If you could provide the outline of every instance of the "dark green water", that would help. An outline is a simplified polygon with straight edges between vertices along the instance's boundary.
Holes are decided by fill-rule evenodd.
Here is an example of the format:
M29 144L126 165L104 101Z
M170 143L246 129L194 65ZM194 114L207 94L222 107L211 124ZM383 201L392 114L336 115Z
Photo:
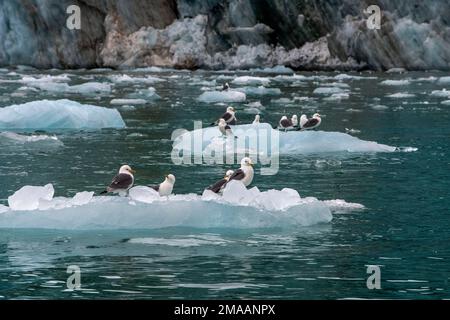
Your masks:
M350 99L338 101L326 100L327 95L313 95L313 89L335 82L336 73L305 74L309 78L297 81L275 80L273 75L259 75L272 78L268 86L282 89L279 96L249 96L246 103L258 101L267 108L261 112L263 120L275 124L283 114L320 112L324 117L321 130L345 132L345 128L360 130L356 137L389 145L417 147L419 151L370 154L343 154L281 155L279 173L274 176L256 176L254 182L261 190L294 188L303 196L313 196L323 200L338 199L363 204L367 209L343 214L335 214L331 223L301 228L294 231L172 228L159 230L67 231L0 229L0 296L6 299L23 298L133 298L174 299L250 298L323 299L358 298L407 298L412 299L449 298L450 256L447 239L450 230L449 205L450 176L449 171L449 106L440 103L447 99L432 96L431 91L446 88L450 85L418 78L447 76L440 73L362 74L375 79L350 79L340 81L349 85ZM200 192L229 166L188 165L176 166L171 163L171 131L180 128L192 129L192 119L209 123L223 112L224 106L197 102L203 82L217 79L217 85L223 84L221 73L187 72L152 74L168 81L151 84L162 99L130 109L118 108L128 127L122 130L76 131L52 131L65 145L57 150L24 150L19 147L3 148L0 153L0 203L6 204L8 196L24 185L41 185L53 183L57 196L71 196L82 190L102 191L122 163L128 163L137 169L136 184L158 183L166 172L176 174L175 193ZM0 107L37 100L66 98L80 102L109 107L111 98L123 98L126 94L151 85L141 83L114 84L111 94L88 96L79 94L31 92L19 96L12 93L25 84L6 82L0 85ZM108 82L109 72L70 71L71 84L93 81ZM68 265L78 265L81 269L82 291L65 291ZM367 265L381 265L381 290L367 290ZM243 103L234 103L241 123L251 122L254 117ZM387 79L409 79L410 83L403 86L386 86L379 83ZM308 101L276 103L275 98L311 97ZM416 95L409 98L391 98L386 95L404 92ZM2 80L19 79L22 75L8 75L4 71L0 76ZM146 238L146 243L132 243L127 239ZM30 71L28 75L44 74Z

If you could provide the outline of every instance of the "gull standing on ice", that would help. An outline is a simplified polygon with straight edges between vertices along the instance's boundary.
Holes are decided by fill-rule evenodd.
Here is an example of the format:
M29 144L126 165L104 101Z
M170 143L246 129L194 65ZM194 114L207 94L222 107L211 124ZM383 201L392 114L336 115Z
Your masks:
M123 194L127 193L129 189L133 186L134 182L134 178L133 173L135 173L135 171L128 165L124 165L120 167L119 172L113 179L109 186L107 187L105 191L101 192L101 194L105 194L110 192L115 193Z
M219 122L218 126L219 130L222 134L222 135L226 137L233 136L236 138L237 138L233 133L230 126L228 125L224 119L220 119Z
M300 120L300 126L298 130L311 130L316 128L320 126L321 122L321 118L320 114L316 113L315 113L311 119L307 119L306 115L302 115L301 119Z
M294 128L294 126L298 124L297 116L295 115L293 115L291 119L288 119L287 116L284 116L280 119L279 124L279 128L286 130L289 130Z
M259 115L255 115L255 118L252 124L259 124L260 122L260 115L258 114Z
M218 193L223 190L223 188L233 174L235 172L232 170L228 170L225 175L224 178L218 181L212 185L207 188L207 190L209 190L215 193Z
M238 180L242 182L246 187L252 183L254 175L253 164L252 160L248 157L244 157L241 161L241 167L232 174L229 179L225 184L233 180Z
M161 183L159 185L149 186L151 188L158 192L160 196L168 196L172 193L175 182L175 176L172 174L168 174L170 175L165 176L165 180Z
M227 124L232 125L236 125L237 120L235 114L235 110L233 107L229 106L224 114L215 122L210 125L212 126L218 123L220 119L224 119Z

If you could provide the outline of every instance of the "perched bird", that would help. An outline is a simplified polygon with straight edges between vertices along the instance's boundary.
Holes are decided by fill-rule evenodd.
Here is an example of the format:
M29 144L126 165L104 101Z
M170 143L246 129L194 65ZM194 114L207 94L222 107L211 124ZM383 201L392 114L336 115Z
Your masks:
M238 180L242 182L246 187L252 183L254 175L253 164L252 160L248 157L244 157L241 161L241 167L233 173L225 184L225 185L230 181L234 180Z
M230 126L226 123L224 119L220 119L219 122L218 127L223 136L227 137L231 136L235 136L234 135L232 131ZM236 136L235 138L237 138Z
M321 123L321 118L320 114L316 113L315 113L311 119L307 119L305 123L305 121L306 115L304 119L303 116L303 114L300 122L300 126L298 130L309 130L316 129ZM303 122L302 119L303 118Z
M291 119L288 119L287 116L284 116L280 119L278 128L286 130L292 130L296 124L298 124L297 116L295 115L293 115Z
M306 115L304 114L302 114L300 118L299 125L300 130L304 125L304 124L308 122L308 119Z
M223 84L222 91L227 91L231 88L230 87L228 83L224 83L226 84Z
M233 107L229 106L226 111L216 122L212 123L211 122L211 126L218 124L220 119L224 119L227 124L232 125L236 125L237 120L235 114L235 110Z
M259 115L255 115L255 118L252 124L259 124L260 122L260 115L258 114Z
M233 170L228 170L225 175L224 178L218 181L212 185L207 188L207 190L210 190L214 192L214 193L218 193L223 190L223 189L225 185L228 181L231 176L234 172Z
M107 187L105 191L101 192L101 194L105 194L110 192L115 193L123 194L127 193L129 189L133 186L134 182L134 178L133 173L135 173L135 171L131 169L132 168L128 165L125 165L121 166L118 173L113 179L109 186Z
M165 176L165 180L161 183L159 185L149 186L151 188L158 192L160 196L168 196L172 193L175 182L175 176L172 174L168 174L170 175Z
M297 127L298 125L298 119L297 115L293 115L291 119L293 127Z

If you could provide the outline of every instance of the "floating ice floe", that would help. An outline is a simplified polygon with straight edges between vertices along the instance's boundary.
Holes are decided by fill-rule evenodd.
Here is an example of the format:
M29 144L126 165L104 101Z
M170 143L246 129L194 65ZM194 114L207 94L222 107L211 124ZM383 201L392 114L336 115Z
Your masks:
M400 86L409 85L410 83L410 81L408 80L385 80L381 82L381 84L389 86Z
M442 101L441 104L446 105L450 105L450 100L444 100L446 101Z
M362 76L343 74L339 74L334 77L334 79L339 80L364 80L373 79L377 79L377 77L375 76Z
M330 222L332 218L332 211L342 211L362 210L364 206L339 200L320 201L315 198L301 198L296 190L291 189L260 191L255 187L247 190L240 181L233 181L227 185L222 197L207 190L201 196L196 194L174 195L167 197L160 197L158 193L151 188L140 186L132 188L128 197L93 196L93 192L83 192L76 194L74 198L54 197L54 190L51 184L41 187L25 186L8 198L9 207L0 206L0 228L37 228L60 229L149 229L171 227L224 228L292 228Z
M270 83L270 79L268 78L263 77L245 76L241 76L236 78L232 81L233 84L244 85L267 85Z
M156 89L152 87L150 87L146 89L141 89L133 93L127 95L127 98L132 99L143 99L152 101L153 100L157 100L162 98L156 93Z
M79 103L71 100L64 99L62 100L41 100L0 108L0 129L88 129L111 128L124 128L125 124L120 114L116 109L112 109Z
M401 151L402 149L370 141L365 141L357 138L345 133L337 132L315 131L291 131L286 132L275 130L268 123L261 123L257 126L251 125L253 124L232 126L231 127L236 139L224 139L216 127L205 128L187 132L175 138L173 144L173 155L197 154L201 154L205 157L213 157L210 155L216 155L248 151L254 154L260 154L269 155L278 153L287 154L302 154L340 152L372 153L377 152L390 152Z
M282 91L278 88L267 88L263 86L256 87L252 87L248 86L249 87L243 87L234 89L234 90L242 92L246 94L247 95L280 95Z
M48 148L60 147L64 145L56 136L42 135L35 135L37 134L29 135L19 134L12 132L0 132L0 146L4 147L5 146L18 146L22 147L43 149Z
M387 96L387 97L392 98L410 98L415 97L415 94L406 93L400 92L402 93L396 93L388 95Z
M151 76L143 77L131 77L127 75L123 74L125 75L113 75L108 78L113 82L118 84L123 83L142 83L151 84L159 82L163 82L167 80L156 77Z
M374 110L381 111L388 110L389 108L388 106L382 105L376 104L378 105L371 105L371 108Z
M450 84L450 76L443 76L445 77L440 77L438 81L439 84Z
M334 93L330 96L323 99L325 100L330 101L336 101L348 99L350 95L347 93Z
M146 100L142 99L112 99L110 102L110 104L115 105L137 105L146 104L147 102Z
M37 82L35 83L28 83L29 86L36 88L40 90L49 92L54 93L71 93L84 94L91 95L89 94L107 93L111 93L111 85L105 83L95 82L89 82L78 85L71 86L66 83L42 82Z
M345 90L338 87L318 87L320 88L316 88L313 92L315 94L339 94L348 92L348 90Z
M199 101L211 103L214 102L242 102L246 101L246 94L242 92L233 90L229 90L225 91L207 91L201 94L198 98Z
M432 91L431 96L447 98L448 97L450 97L450 90L443 89L441 90L436 90Z

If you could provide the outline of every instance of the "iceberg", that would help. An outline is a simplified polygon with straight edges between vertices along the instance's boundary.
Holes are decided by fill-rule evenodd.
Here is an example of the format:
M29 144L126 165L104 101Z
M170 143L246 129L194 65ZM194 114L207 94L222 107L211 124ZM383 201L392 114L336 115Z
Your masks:
M125 124L119 112L115 109L111 109L90 105L82 104L70 100L65 99L61 100L41 100L0 108L0 129L89 129L112 128L124 128Z
M433 90L431 94L431 96L438 97L446 98L450 98L450 90L443 89L441 90Z
M17 146L21 147L42 149L51 148L55 148L60 147L64 145L56 136L42 135L35 135L37 134L29 135L25 135L7 131L5 132L0 132L0 146Z
M163 82L167 80L165 80L157 77L150 76L144 77L131 77L127 75L123 74L124 75L114 75L109 77L109 79L113 82L117 84L126 83L124 84L133 83L142 83L151 84L159 82Z
M335 86L332 87L321 87L317 88L312 92L315 94L338 94L345 93L348 91Z
M408 80L385 80L381 82L382 85L393 86L400 86L409 85L410 83L410 81Z
M416 96L414 94L399 92L401 93L398 93L387 95L387 97L394 98L411 98Z
M49 92L54 93L71 93L84 94L89 95L101 93L111 93L111 85L103 83L97 82L89 82L78 85L71 86L66 83L41 82L32 82L27 84L31 86L31 87L36 88L40 90Z
M115 105L135 105L139 104L139 105L148 103L147 102L147 101L143 99L134 99L128 98L130 99L112 99L110 102L110 104Z
M443 76L445 77L440 77L438 81L439 84L450 84L450 76Z
M399 150L399 148L370 141L365 141L345 133L337 132L315 131L290 131L286 132L275 130L267 123L261 123L256 126L251 124L231 126L233 132L237 139L232 140L223 138L217 127L212 127L188 131L174 138L172 155L179 156L186 154L201 154L204 156L210 156L213 154L218 154L248 151L251 153L258 154L270 155L279 153L284 154L301 154L343 152L369 153L380 152L394 152ZM278 139L274 142L270 139Z
M128 197L108 196L93 196L93 192L79 192L73 198L59 197L53 198L54 190L51 184L41 187L25 186L9 198L9 207L0 206L0 228L36 228L73 230L120 229L151 229L171 227L226 228L244 229L249 228L293 228L331 222L333 210L362 210L364 206L345 202L341 200L325 202L312 197L302 198L296 190L290 189L259 191L257 186L247 190L241 182L235 181L227 185L223 197L207 190L201 195L191 194L173 195L163 198L150 187L138 186L131 189Z
M278 88L267 88L263 86L258 86L260 87L245 87L237 88L234 90L239 91L244 93L247 95L280 95L282 91Z
M161 97L156 93L156 89L152 87L150 87L146 89L141 89L136 92L129 94L127 97L131 99L135 99L154 100L161 99Z
M229 90L227 91L207 91L201 94L198 98L198 100L204 102L208 103L217 102L242 102L246 101L246 94L242 92L233 90Z
M235 78L232 82L233 84L244 85L242 84L249 85L267 85L270 83L270 79L268 78L261 77L247 76L242 76Z

